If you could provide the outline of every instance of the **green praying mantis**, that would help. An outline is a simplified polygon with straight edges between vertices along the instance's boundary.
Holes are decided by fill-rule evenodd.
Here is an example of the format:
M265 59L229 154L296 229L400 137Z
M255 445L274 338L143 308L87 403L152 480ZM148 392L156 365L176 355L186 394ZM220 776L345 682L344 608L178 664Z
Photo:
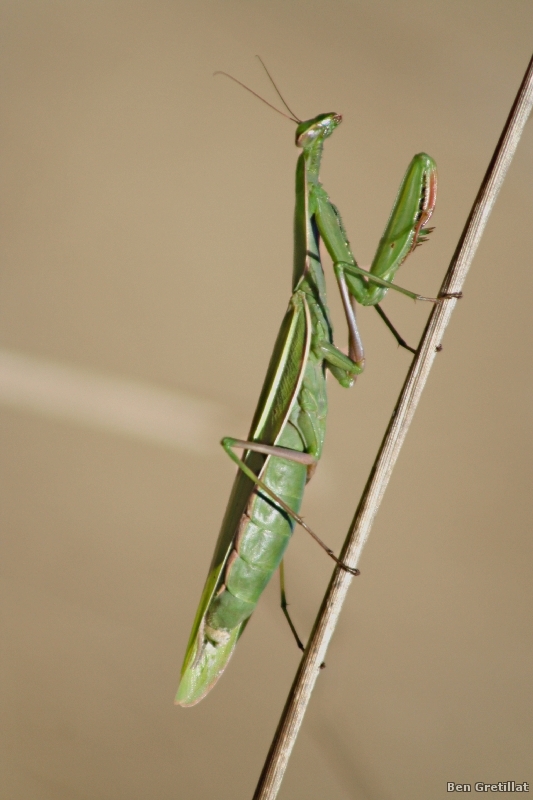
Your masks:
M415 155L408 167L369 271L360 268L354 259L340 214L320 183L319 173L324 143L342 121L341 114L325 113L306 121L299 120L289 108L265 69L296 127L295 143L302 151L297 161L292 294L279 332L247 440L224 438L220 444L239 467L189 639L175 703L192 707L208 693L223 672L259 598L276 569L280 567L283 609L299 646L303 648L286 609L282 559L296 523L305 528L341 568L356 576L359 571L340 561L299 516L305 485L312 475L322 454L327 413L326 374L327 369L343 387L351 387L364 367L363 349L355 314L356 303L376 307L401 345L406 346L378 305L390 288L415 299L439 302L444 298L429 299L392 284L397 269L432 230L427 225L435 206L437 183L436 165L431 157L423 153ZM319 247L321 239L330 255L348 327L348 355L335 346ZM244 450L242 459L234 452L235 448Z

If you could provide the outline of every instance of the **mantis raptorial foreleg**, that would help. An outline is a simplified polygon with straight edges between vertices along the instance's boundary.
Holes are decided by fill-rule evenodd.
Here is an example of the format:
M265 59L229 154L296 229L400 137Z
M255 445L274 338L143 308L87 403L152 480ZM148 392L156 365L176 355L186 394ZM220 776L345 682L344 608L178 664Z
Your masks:
M357 360L362 359L362 347L355 319L355 301L362 305L377 306L389 288L413 299L436 303L459 294L451 294L436 298L426 297L398 286L392 282L398 268L408 256L427 239L433 228L428 228L427 224L433 212L436 196L436 168L433 159L422 153L413 158L403 179L386 228L369 271L358 266L352 252L340 213L320 185L312 187L310 204L314 207L317 227L332 260L349 330L349 353L353 357L357 354ZM400 345L413 352L396 330L383 311L378 308L378 312Z

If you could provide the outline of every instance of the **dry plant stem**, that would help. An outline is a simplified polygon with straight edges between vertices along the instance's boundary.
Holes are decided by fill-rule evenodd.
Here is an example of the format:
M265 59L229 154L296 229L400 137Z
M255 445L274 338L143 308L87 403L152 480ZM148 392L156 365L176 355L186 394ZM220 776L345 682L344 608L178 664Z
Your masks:
M415 411L437 351L457 300L446 299L435 306L430 316L419 347L408 374L357 509L340 557L342 561L356 567ZM352 576L337 566L334 572L290 692L252 800L272 800L276 797L306 709L340 613ZM442 286L440 294L460 292L489 216L512 159L533 103L533 62L532 58L456 249Z

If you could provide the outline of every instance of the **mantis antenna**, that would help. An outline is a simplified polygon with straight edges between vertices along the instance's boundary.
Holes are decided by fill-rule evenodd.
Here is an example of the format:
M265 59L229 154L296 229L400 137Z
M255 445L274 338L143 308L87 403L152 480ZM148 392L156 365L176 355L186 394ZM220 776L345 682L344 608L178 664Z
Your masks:
M268 106L278 113L291 121L299 124L302 121L297 117L293 113L287 105L284 100L268 72L261 59L259 59L263 65L268 76L272 82L285 107L287 108L292 116L286 114L267 101L260 95L230 74L223 71L217 71L212 74L216 75L223 75L229 78L248 91Z
M271 75L265 64L259 55L256 55L256 57L260 62L267 75L275 90L282 102L285 107L296 121L301 122L298 118L296 114L291 110L281 93Z

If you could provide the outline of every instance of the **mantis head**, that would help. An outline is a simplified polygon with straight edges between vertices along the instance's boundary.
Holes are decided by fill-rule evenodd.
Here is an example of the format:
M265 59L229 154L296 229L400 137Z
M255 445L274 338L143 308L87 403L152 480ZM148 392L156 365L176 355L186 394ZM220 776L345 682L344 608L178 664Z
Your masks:
M328 113L319 115L313 119L301 122L296 129L295 143L297 147L305 148L320 138L322 140L330 136L335 129L342 121L342 116L334 113Z

